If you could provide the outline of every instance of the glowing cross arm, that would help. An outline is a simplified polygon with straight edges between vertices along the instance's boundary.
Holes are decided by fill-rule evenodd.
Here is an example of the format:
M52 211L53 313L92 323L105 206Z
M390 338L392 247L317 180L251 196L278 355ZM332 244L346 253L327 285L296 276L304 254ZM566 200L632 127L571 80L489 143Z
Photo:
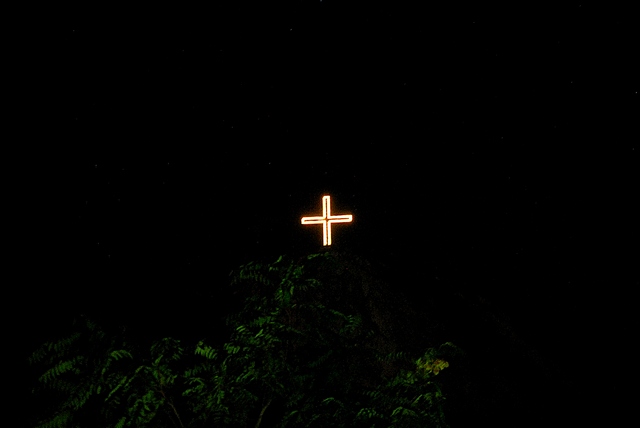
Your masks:
M353 216L351 215L342 215L332 216L330 212L330 196L323 196L322 200L323 210L323 216L305 217L301 217L301 224L323 224L323 245L327 246L331 245L331 223L343 223L352 222Z

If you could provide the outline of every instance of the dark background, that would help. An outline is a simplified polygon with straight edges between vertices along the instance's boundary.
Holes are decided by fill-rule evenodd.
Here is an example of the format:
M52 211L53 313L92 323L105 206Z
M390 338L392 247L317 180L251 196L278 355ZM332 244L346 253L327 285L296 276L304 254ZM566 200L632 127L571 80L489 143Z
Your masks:
M38 107L47 119L45 165L29 180L35 185L25 217L31 224L23 247L32 255L18 290L31 347L53 336L81 312L128 323L155 334L202 334L220 325L227 303L224 290L231 270L251 260L273 261L278 255L313 253L321 248L320 226L300 226L300 216L320 214L322 194L331 194L335 214L352 213L354 223L334 226L334 246L367 257L392 286L416 302L433 289L483 298L509 319L520 337L549 359L584 398L585 410L598 403L617 415L631 401L622 384L631 374L629 353L637 287L638 120L637 32L626 11L600 10L574 2L552 9L444 6L407 9L398 5L350 7L330 1L300 1L274 6L237 5L204 11L176 11L170 18L119 20L105 26L89 18L63 25L41 39L46 53L36 70Z

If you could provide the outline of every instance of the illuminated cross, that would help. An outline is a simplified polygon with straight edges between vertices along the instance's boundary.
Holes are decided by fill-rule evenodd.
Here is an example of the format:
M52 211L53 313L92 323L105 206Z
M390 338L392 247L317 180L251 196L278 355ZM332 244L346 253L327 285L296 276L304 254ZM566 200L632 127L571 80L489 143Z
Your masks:
M330 209L330 196L327 195L322 197L323 214L322 216L308 217L301 217L301 224L323 224L323 246L331 246L331 223L343 223L352 222L352 215L342 215L332 216Z

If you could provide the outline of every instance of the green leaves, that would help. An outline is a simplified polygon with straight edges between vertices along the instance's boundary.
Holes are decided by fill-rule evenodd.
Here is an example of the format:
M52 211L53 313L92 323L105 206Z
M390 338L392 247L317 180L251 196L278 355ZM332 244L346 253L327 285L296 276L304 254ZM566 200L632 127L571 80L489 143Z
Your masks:
M280 257L273 263L248 263L231 278L231 285L242 299L241 309L229 317L230 337L225 343L211 344L204 340L185 348L179 340L167 337L155 341L146 349L131 348L122 337L109 337L94 323L86 319L75 326L77 330L59 341L43 344L30 358L31 364L45 366L39 383L62 397L55 413L42 420L40 426L64 427L73 425L123 427L152 426L182 428L212 426L239 427L259 425L264 420L281 427L330 426L445 426L441 403L443 398L434 377L450 365L441 349L430 349L418 357L398 351L377 322L390 319L380 311L366 312L373 306L356 292L360 288L371 294L373 286L357 276L348 263L327 252L296 260Z
M204 341L200 341L196 346L195 350L195 354L203 356L208 359L212 360L216 359L217 353L216 349L215 349L210 346L204 344Z
M110 353L110 355L113 359L117 361L123 358L133 359L133 358L132 354L128 351L123 349L119 350L115 350Z
M76 357L71 360L62 361L57 364L53 367L45 372L39 379L39 381L46 384L51 382L63 374L67 372L72 371L77 372L78 370L76 366L78 362L82 360L82 357Z

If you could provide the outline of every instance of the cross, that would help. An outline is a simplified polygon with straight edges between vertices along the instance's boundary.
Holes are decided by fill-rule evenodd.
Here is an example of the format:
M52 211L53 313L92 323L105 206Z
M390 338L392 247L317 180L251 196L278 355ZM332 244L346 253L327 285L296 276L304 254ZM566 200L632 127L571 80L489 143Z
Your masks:
M331 223L343 223L352 222L352 215L337 215L332 216L330 210L330 196L327 195L322 197L323 214L322 216L308 217L301 217L301 224L323 224L323 246L331 246Z

